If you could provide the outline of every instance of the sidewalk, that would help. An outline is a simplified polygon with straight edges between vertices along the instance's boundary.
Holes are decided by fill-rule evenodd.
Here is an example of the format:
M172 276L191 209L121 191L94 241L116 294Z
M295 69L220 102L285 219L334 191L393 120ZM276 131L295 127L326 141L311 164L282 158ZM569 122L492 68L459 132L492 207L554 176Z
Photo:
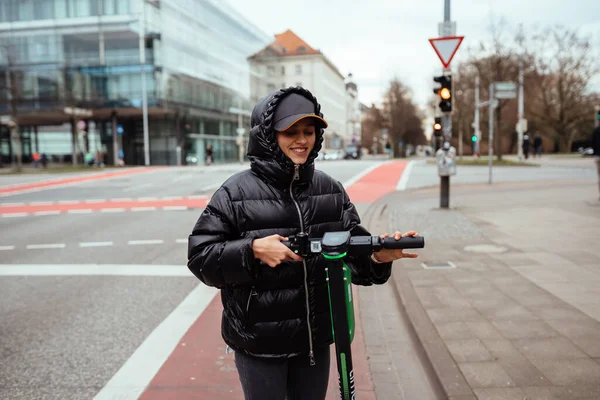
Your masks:
M415 260L402 260L395 268L391 280L447 398L455 400L600 400L600 205L596 180L584 179L575 181L463 185L451 186L450 210L439 209L439 187L393 193L373 205L375 215L389 224L390 231L415 229L426 238L426 248L419 250L420 257ZM398 353L395 365L402 367L402 355ZM438 268L427 270L421 263Z

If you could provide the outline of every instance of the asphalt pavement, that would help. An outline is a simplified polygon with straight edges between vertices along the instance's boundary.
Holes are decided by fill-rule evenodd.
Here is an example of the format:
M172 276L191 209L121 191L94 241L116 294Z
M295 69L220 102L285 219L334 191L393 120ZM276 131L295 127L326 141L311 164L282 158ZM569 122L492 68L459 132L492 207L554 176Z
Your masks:
M0 399L90 399L113 381L149 382L154 375L151 364L163 365L172 350L181 345L179 339L207 305L190 308L190 303L215 295L204 291L185 268L187 236L202 208L202 203L232 174L249 166L244 164L203 167L172 167L0 196L0 229L5 233L0 240L0 291L3 295L0 312L3 323L0 329ZM505 264L541 291L560 290L556 298L567 302L589 318L599 308L594 271L588 273L598 260L594 258L598 232L596 171L593 162L550 163L536 167L495 167L493 191L487 184L488 168L459 166L459 174L451 179L451 210L439 211L439 180L435 166L422 159L414 159L401 175L387 180L385 191L393 192L369 208L371 200L358 204L363 220L372 230L418 228L428 239L421 259L456 262L455 272ZM526 393L530 398L591 399L584 391L580 397L551 397L549 388L536 392L521 386L477 386L461 364L472 361L469 342L447 345L438 341L435 349L445 349L462 391L449 393L444 376L427 346L429 334L436 336L436 315L456 311L452 308L412 315L414 304L429 312L426 294L413 279L422 272L448 273L444 270L427 270L404 259L402 268L409 276L395 273L393 283L373 292L372 288L358 288L365 352L369 359L369 369L361 382L362 398L399 399L438 399L450 393L457 399L511 399ZM386 160L318 162L318 167L355 190L378 193L387 173L371 176ZM549 283L544 268L521 268L501 260L517 260L542 258L559 271L561 264L546 258L557 248L565 249L558 258L577 270L586 280L575 282L553 270L556 280ZM63 179L66 174L46 175L0 176L0 187L41 180ZM508 247L507 253L464 252L464 242ZM593 379L594 367L570 363L572 379ZM589 335L596 326L588 321L583 329L576 324L574 331L593 349L599 344ZM29 212L40 202L48 207L72 207L61 214ZM240 398L235 379L219 389L226 399ZM126 199L139 203L138 207L106 209L108 202ZM159 357L147 350L149 343L171 342ZM169 334L165 323L179 315L185 316ZM585 346L577 348L597 366L599 354L586 352ZM175 199L197 199L182 206L164 206ZM462 302L442 290L437 300ZM532 316L522 329L536 332L536 321ZM375 186L361 186L363 177L376 177ZM144 350L157 360L133 357ZM544 377L555 384L556 376L546 370ZM228 361L218 357L215 373ZM556 238L546 241L547 232L556 232ZM15 212L1 213L9 207L21 207ZM563 236L588 238L583 240L565 240ZM162 202L160 206L147 206L147 201ZM504 209L513 205L518 208L511 214ZM218 336L218 317L212 321ZM430 321L429 330L418 323ZM75 210L83 202L89 209ZM578 386L567 382L567 391ZM549 397L533 396L549 392Z

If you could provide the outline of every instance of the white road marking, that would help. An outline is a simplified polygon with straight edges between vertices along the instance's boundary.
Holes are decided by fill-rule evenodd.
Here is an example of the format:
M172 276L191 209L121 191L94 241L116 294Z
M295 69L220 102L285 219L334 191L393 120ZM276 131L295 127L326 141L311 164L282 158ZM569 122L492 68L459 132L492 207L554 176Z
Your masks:
M163 197L162 200L181 200L182 198L182 196L165 196L167 197Z
M28 213L23 212L20 212L16 213L6 213L2 214L2 217L23 217L28 215Z
M83 201L86 203L100 203L107 202L107 200L105 199L90 199L88 200Z
M0 251L12 250L16 248L15 247L14 245L8 245L6 246L0 246Z
M114 242L110 241L106 241L104 242L81 242L79 243L79 247L101 247L112 246Z
M130 245L139 245L156 244L160 244L164 243L164 240L159 239L156 239L152 240L129 240L128 243Z
M61 200L57 202L60 204L76 204L81 202L78 200Z
M187 238L185 239L176 239L176 243L188 244L188 240Z
M154 276L177 277L193 277L186 265L142 265L126 264L122 265L112 264L0 264L0 276L94 276L98 275L109 276Z
M40 216L49 215L57 215L61 213L62 212L57 210L54 210L50 211L39 211L34 213L34 215Z
M112 198L114 199L110 199L109 201L116 202L120 202L133 201L133 198Z
M0 207L20 206L22 206L26 204L23 202L14 202L12 203L4 203L0 204Z
M159 199L156 197L141 197L136 200L140 201L156 201Z
M76 209L72 210L68 210L67 213L72 214L85 214L92 213L93 210L91 209Z
M206 195L191 195L186 197L189 199L205 199L209 197Z
M26 246L27 249L49 249L64 248L67 246L63 243L57 243L53 244L31 244Z
M55 204L51 201L38 201L29 203L31 205L50 205Z
M163 209L166 210L172 210L170 211L179 210L186 210L189 208L185 206L164 206Z
M105 208L100 210L101 212L110 213L114 213L123 212L126 210L123 208Z
M156 210L156 207L132 207L131 210L134 211L149 211Z
M346 189L363 177L375 169L381 166L389 163L393 161L387 161L385 162L379 162L356 175L351 178L345 182L343 184L344 188Z
M410 175L410 173L413 167L416 162L415 160L411 160L405 168L399 181L396 188L397 191L401 191L406 189Z
M208 306L218 292L218 289L199 284L148 337L94 398L94 400L110 400L119 399L123 400L136 399L142 394L157 373L190 327Z

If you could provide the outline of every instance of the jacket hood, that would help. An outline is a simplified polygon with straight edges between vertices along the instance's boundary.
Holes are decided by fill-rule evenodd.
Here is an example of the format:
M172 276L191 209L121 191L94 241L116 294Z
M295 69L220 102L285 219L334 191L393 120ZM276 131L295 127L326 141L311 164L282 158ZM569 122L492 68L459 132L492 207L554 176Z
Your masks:
M290 184L294 173L294 163L283 152L277 143L276 134L273 128L273 119L276 108L283 98L292 93L300 94L310 100L315 106L315 114L324 117L320 110L320 105L315 97L306 89L299 87L290 87L272 92L260 100L254 107L251 118L251 127L248 146L248 157L251 163L251 169L272 183L286 187ZM300 166L300 182L311 182L314 172L314 162L321 148L323 139L323 128L316 128L316 138L314 147L309 155L305 164Z

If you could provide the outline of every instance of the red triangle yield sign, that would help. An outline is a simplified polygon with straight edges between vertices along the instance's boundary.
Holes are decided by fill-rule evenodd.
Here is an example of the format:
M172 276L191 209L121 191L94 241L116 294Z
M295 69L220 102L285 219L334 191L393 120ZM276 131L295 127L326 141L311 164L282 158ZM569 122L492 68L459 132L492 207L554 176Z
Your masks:
M429 40L436 53L443 64L444 68L448 68L452 60L464 38L464 36L448 36L450 37L445 37L430 39Z

